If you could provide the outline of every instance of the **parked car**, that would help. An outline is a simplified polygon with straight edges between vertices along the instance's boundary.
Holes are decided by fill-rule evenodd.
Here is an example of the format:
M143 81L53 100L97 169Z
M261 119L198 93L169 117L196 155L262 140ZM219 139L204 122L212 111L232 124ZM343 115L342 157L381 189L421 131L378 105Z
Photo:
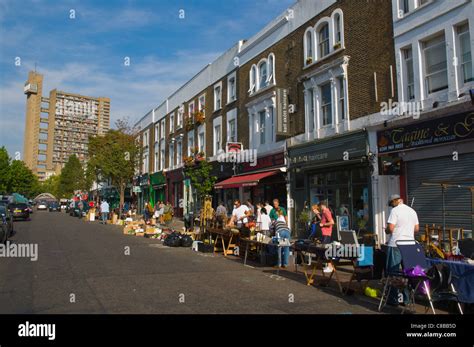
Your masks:
M47 206L46 202L42 201L40 201L37 206L37 210L39 211L40 210L47 210L48 207Z
M48 206L49 212L60 212L61 210L59 203L55 201L51 202L50 202Z
M67 213L68 211L69 203L67 199L61 199L60 202L60 209L62 210L66 210Z
M7 203L3 202L0 202L0 243L5 243L8 239L8 238L12 236L14 232L13 227L13 218L8 207Z
M13 203L9 205L8 206L8 207L12 215L13 219L18 219L29 220L30 216L29 206L25 203Z

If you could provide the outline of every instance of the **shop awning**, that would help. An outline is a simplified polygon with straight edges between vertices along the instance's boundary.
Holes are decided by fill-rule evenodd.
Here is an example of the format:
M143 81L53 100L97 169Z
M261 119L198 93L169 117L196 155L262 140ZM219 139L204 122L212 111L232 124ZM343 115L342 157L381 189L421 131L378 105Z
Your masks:
M270 171L265 172L246 175L236 176L230 178L215 184L214 188L218 189L237 188L243 186L243 187L248 186L254 186L258 184L260 180L277 174L280 170L276 170Z

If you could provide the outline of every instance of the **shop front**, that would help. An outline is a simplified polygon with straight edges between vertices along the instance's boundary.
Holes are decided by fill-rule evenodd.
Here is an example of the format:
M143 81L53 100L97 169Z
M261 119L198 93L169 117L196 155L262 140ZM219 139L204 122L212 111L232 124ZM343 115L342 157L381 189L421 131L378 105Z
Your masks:
M165 193L166 179L162 171L158 172L156 172L150 175L150 202L154 208L157 201L164 201L165 199Z
M469 111L433 118L425 121L407 124L377 132L377 142L379 161L379 175L398 175L400 179L400 194L407 204L411 205L417 213L422 227L435 224L447 228L462 228L466 230L473 230L474 222L474 113ZM424 117L429 118L429 114Z
M305 218L312 205L325 201L332 211L339 229L347 229L359 231L371 231L371 191L370 184L371 166L368 159L368 152L367 135L364 130L352 133L333 137L328 139L318 140L288 148L291 196L294 202L295 219L293 226L303 233ZM333 239L337 236L335 227Z
M172 171L167 171L165 175L166 179L166 201L170 202L174 210L174 217L183 217L183 211L184 181L184 173L182 168L171 170Z
M239 167L239 174L233 176L227 179L219 181L215 186L216 190L221 197L229 211L232 211L233 201L239 198L243 203L250 199L254 205L259 202L269 201L270 203L273 199L278 198L282 206L287 206L286 171L283 151L279 153L258 158L256 163L242 163Z
M148 174L144 174L140 176L139 176L138 180L139 188L140 188L138 192L138 189L136 190L138 194L138 213L142 214L146 202L149 202L150 196L150 179Z
M236 163L226 162L212 161L212 168L211 175L215 177L217 182L221 182L232 177L233 175L238 174L241 170L241 164ZM235 199L239 199L239 188L234 188L230 189L213 189L213 200L212 202L214 210L220 202L223 202L229 212L232 211L233 202Z

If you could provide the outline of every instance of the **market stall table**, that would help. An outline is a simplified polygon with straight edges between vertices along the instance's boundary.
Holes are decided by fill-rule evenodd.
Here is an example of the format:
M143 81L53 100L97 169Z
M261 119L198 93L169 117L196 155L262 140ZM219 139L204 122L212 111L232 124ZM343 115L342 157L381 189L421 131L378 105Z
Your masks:
M267 246L276 247L280 258L281 256L281 249L284 247L292 247L287 244L280 243L278 244L270 242L263 242L255 240L252 240L248 238L242 238L241 236L240 241L240 245L244 244L245 242L245 246L244 267L247 263L248 254L250 245L255 245L257 249L261 252L263 248ZM278 267L277 271L277 275L279 275L279 271L280 269Z
M238 229L225 229L211 228L207 228L207 232L211 233L211 236L215 235L216 237L214 244L214 253L216 253L216 246L220 240L222 247L222 251L225 257L229 254L234 254L234 248L236 247L235 240L239 234ZM227 246L225 245L227 240Z
M328 278L326 283L329 283L334 276L339 289L342 294L343 290L338 274L337 267L337 260L326 256L326 250L329 245L317 244L319 245L304 243L295 243L293 247L294 251L300 259L303 267L303 271L306 278L307 286L314 284L314 277L318 269L321 268L322 274L325 279L326 275L323 270L322 264L327 263L332 265L333 269ZM309 257L308 263L305 262L305 254L303 253L307 253ZM314 262L310 260L314 257L316 258ZM295 270L297 273L297 264L295 264ZM352 259L347 259L352 261Z

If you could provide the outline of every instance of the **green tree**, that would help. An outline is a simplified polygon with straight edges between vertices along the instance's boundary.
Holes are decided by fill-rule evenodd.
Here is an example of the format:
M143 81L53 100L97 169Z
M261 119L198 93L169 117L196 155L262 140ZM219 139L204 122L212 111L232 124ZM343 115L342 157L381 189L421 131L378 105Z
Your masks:
M139 161L140 148L136 142L133 133L128 126L126 121L122 121L122 124L118 124L118 129L110 130L103 136L97 136L89 139L89 150L88 175L92 176L98 182L103 180L110 179L112 184L118 189L120 196L120 212L124 204L125 192L128 183L132 181L137 166Z
M85 175L84 170L79 160L75 155L71 155L65 165L61 172L59 180L59 187L58 194L61 196L71 196L74 192L74 191L86 189L85 184Z
M186 178L190 179L192 187L196 196L196 202L202 202L203 198L211 193L213 189L214 185L217 180L217 177L211 175L212 169L212 165L203 158L201 160L195 159L189 162L185 167L184 171Z
M50 193L52 194L59 199L60 198L69 198L70 196L71 195L62 194L60 191L60 187L61 175L53 175L49 177L48 177L45 181L41 183L38 190L38 194L43 193Z
M7 193L9 176L9 172L11 163L11 160L5 147L3 145L0 149L0 194L4 194Z
M7 191L11 193L16 192L31 198L37 191L38 185L39 185L37 176L27 167L23 161L18 160L14 160L11 164L8 171L8 178Z

